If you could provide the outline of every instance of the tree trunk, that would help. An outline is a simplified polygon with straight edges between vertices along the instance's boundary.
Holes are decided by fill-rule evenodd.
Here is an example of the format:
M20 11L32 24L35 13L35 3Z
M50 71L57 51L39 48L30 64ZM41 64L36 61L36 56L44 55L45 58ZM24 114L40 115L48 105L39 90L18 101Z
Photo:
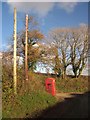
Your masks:
M66 75L66 68L64 68L64 70L62 72L62 79L65 79Z
M77 70L74 66L73 69L74 77L77 78L78 77Z

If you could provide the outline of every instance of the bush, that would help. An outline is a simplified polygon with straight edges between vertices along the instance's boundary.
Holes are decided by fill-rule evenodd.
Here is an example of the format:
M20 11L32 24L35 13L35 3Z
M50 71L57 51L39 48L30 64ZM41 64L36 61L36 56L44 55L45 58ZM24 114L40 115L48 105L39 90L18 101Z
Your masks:
M57 78L56 80L56 84L57 92L84 92L88 91L88 77L84 77L82 76L78 78L65 77L67 78L65 79Z
M31 72L27 73L29 74L29 80L27 85L25 82L25 75L24 70L20 69L16 70L18 71L17 78L18 83L17 88L17 96L14 95L13 88L13 76L12 67L7 66L3 66L3 76L2 89L3 93L2 100L2 108L3 118L16 118L33 117L37 117L41 111L47 108L48 107L52 106L57 102L56 98L49 94L45 92L45 79L48 77L56 77L51 75L36 74ZM56 88L57 92L86 92L88 89L88 77L82 77L82 76L79 78L75 78L67 77L64 79L57 77L55 78L56 82Z

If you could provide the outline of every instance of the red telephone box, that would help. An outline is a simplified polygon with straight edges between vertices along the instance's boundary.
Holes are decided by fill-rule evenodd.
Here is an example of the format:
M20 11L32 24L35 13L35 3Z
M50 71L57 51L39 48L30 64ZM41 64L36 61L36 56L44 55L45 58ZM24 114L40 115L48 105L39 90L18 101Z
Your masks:
M55 96L56 92L55 85L55 79L53 78L47 78L45 82L46 91L54 96Z

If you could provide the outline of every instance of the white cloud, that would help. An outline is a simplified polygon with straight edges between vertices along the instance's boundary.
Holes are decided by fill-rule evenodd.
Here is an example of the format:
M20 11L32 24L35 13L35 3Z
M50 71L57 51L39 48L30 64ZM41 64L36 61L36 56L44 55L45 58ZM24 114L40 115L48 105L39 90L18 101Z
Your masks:
M55 1L56 2L59 2L57 5L59 8L64 10L68 13L69 13L73 12L77 4L77 2L86 2L89 0L81 0L83 1L77 0L73 0L73 3L72 0L42 0L44 1L40 0L4 0L9 4L10 8L10 11L13 11L14 7L16 7L18 12L22 12L27 13L32 12L38 14L40 16L45 16L53 9L54 5L56 5ZM40 3L41 2L43 3Z
M78 2L62 2L58 4L58 8L59 6L60 8L65 10L65 11L69 13L73 12L75 7L76 7L77 3Z
M88 25L85 23L80 23L79 26L84 26L84 27Z
M16 2L6 2L9 4L11 12L12 10L13 12L13 8L16 7L17 9L17 11L26 13L31 12L35 13L41 16L46 16L47 15L49 11L51 11L54 5L54 3L47 3L49 2L41 3L41 5L38 1L38 3L34 2L18 2L20 3ZM20 1L22 0L18 0Z

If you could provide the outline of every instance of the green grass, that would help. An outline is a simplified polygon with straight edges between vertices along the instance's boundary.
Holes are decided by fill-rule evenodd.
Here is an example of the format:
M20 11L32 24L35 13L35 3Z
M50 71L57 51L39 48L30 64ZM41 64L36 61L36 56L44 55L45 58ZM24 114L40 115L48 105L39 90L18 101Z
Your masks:
M53 106L57 101L55 97L54 97L50 94L45 91L45 80L47 77L47 76L32 74L33 73L29 73L29 80L28 85L27 83L25 87L25 83L24 85L22 81L23 76L21 77L20 75L18 78L18 87L17 91L19 93L15 96L14 94L13 96L13 84L12 79L8 79L7 81L5 77L3 80L3 92L2 107L3 105L2 110L3 115L2 113L3 118L22 118L29 117L29 118L38 116L40 112L41 111L47 108L48 107Z
M8 100L7 102L4 98L3 101L4 99L3 104L3 118L19 118L30 117L34 116L32 117L39 115L39 112L50 106L54 105L57 101L56 98L47 93L43 91L35 91L37 92L27 93L26 93L22 95L17 95L16 97L12 95L12 97L8 99Z
M19 74L18 72L18 92L17 96L13 95L13 84L12 77L8 77L10 76L7 73L3 74L3 87L2 85L3 91L2 108L3 118L22 118L29 117L29 118L38 116L41 111L51 106L52 106L57 103L57 99L50 94L48 94L45 90L45 79L52 76L43 75L41 74L29 73L29 80L28 84L23 86L22 82L24 79L24 75L23 77L21 73ZM58 78L54 76L56 83L56 91L60 93L61 92L84 92L88 91L88 77L84 77L76 78L66 77L66 79Z

